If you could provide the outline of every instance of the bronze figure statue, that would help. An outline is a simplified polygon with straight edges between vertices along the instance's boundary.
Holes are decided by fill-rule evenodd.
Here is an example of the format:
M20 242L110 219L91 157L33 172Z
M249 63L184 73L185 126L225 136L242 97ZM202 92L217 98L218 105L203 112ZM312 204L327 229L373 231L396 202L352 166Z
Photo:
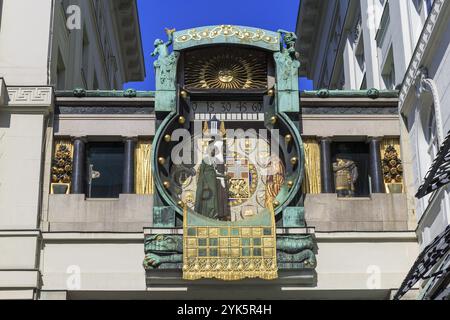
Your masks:
M337 161L333 165L333 169L335 177L335 181L336 191L339 197L355 197L355 184L358 178L358 169L354 161L345 159L337 158Z

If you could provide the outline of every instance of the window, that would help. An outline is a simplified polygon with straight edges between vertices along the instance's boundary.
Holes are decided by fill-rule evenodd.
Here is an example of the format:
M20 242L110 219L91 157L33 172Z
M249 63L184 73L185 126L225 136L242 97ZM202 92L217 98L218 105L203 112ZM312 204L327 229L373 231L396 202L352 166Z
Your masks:
M438 139L436 121L434 109L434 104L431 111L426 129L425 136L426 141L428 145L427 151L428 155L431 160L431 163L435 159L439 151L439 143Z
M105 198L109 199L118 198L122 191L124 163L124 147L123 143L110 142L102 143L88 143L86 148L87 154L87 189L87 198Z
M423 101L423 108L420 113L421 131L418 135L418 151L417 149L419 164L419 184L422 184L423 180L431 167L433 162L436 157L439 150L439 144L436 120L433 103L430 103L426 101ZM432 196L430 194L419 201L419 205L421 205L424 211Z
M393 56L393 49L392 46L386 59L386 60L382 73L382 77L384 84L385 88L391 90L395 89L396 85L395 80L395 68Z

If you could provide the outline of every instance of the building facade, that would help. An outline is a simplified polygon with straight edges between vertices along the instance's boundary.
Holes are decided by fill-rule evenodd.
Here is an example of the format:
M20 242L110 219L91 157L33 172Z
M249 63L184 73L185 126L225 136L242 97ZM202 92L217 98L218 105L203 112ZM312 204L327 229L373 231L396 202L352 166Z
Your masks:
M3 144L2 187L2 222L1 247L7 258L1 261L0 294L5 298L50 299L224 299L390 299L399 287L418 253L417 238L412 227L417 223L408 204L407 190L402 172L397 92L369 90L347 92L322 90L299 93L291 33L232 26L203 27L199 36L189 40L190 30L169 34L169 42L157 41L157 92L72 90L56 91L49 87L22 89L1 84ZM246 157L231 163L227 171L250 178L249 195L238 196L239 189L224 188L234 194L231 221L212 222L208 219L210 234L203 234L202 226L186 224L205 220L192 213L190 220L184 216L186 204L194 206L189 189L197 178L182 178L181 199L176 188L178 172L167 147L177 128L190 128L200 124L201 132L223 131L222 124L227 128L279 128L284 136L276 174L264 175L262 158L244 167ZM232 263L228 272L192 268L182 254L193 249L182 247L183 237L194 247L200 265L205 253L213 261L219 248L221 257ZM247 74L236 71L198 72L214 66L214 61L222 56L220 66L240 61L253 71ZM232 274L266 279L242 279L230 282L216 280L192 281L197 277L227 277ZM262 229L258 212L264 216L266 206L274 207L272 224ZM214 231L218 228L240 229L230 240L221 233L220 241L215 243ZM254 41L251 49L238 37L230 36L230 29ZM233 256L247 262L249 250L253 263L233 266ZM27 137L23 135L21 117L27 117ZM263 253L270 264L262 266L256 262ZM15 153L11 151L17 143L26 143ZM212 40L203 38L215 32L221 33ZM225 96L213 86L228 90ZM274 271L272 258L277 260L278 268ZM200 242L190 242L198 233ZM248 243L249 225L253 236ZM173 43L174 52L165 51ZM389 176L382 170L389 165ZM8 193L3 190L22 190ZM209 242L207 251L202 247Z
M134 1L72 1L48 0L37 3L31 0L22 0L18 1L4 0L0 3L1 10L0 51L0 75L8 85L21 86L52 86L60 90L68 88L103 89L121 89L124 82L144 80L145 72L136 2Z
M399 118L397 85L381 86L382 75L373 59L367 39L372 39L372 29L365 30L359 21L359 57L352 63L365 67L348 78L338 56L326 57L329 52L344 52L346 45L334 40L316 44L301 32L332 30L330 17L339 11L335 26L354 24L358 6L366 13L367 3L339 1L329 7L321 1L303 1L300 13L300 38L295 47L295 34L281 30L277 32L247 27L220 25L180 31L167 30L169 39L155 41L156 91L115 90L125 81L138 80L144 75L135 1L80 1L81 28L68 31L68 20L76 24L76 14L65 1L50 1L29 19L42 29L43 24L56 27L42 31L35 58L19 56L18 42L10 33L11 17L32 2L4 0L0 4L0 60L2 76L0 80L0 252L0 299L392 299L397 292L420 251L418 239L426 245L417 227L415 192L413 145L409 140L410 128ZM182 133L176 129L185 129L190 137L202 136L199 163L177 163L173 152ZM235 153L216 144L210 136L231 140L228 129L269 130L271 137L281 133L279 140L250 135L237 139ZM302 56L301 72L306 72L322 90L299 92L296 48ZM385 12L404 5L401 1L379 2L374 10L392 31ZM263 161L273 144L280 153ZM427 20L446 21L445 15L430 14ZM349 86L322 85L336 78ZM35 65L7 62L18 56ZM424 16L426 7L417 2L418 18ZM222 152L203 155L211 144ZM443 46L448 33L440 27L440 42ZM406 88L399 100L414 99ZM254 157L253 142L264 150ZM406 297L416 298L418 292L412 288ZM431 63L426 78L436 74ZM406 43L390 39L391 47ZM216 194L210 202L203 192ZM321 46L334 43L336 51ZM223 155L226 164L215 162ZM445 2L436 0L432 9ZM434 54L446 52L442 46ZM445 191L434 195L445 198Z
M445 71L448 66L449 37L450 31L448 19L448 1L338 1L333 5L326 5L324 1L302 1L297 31L300 39L298 46L304 60L303 74L312 78L316 87L354 89L362 87L387 88L396 88L400 90L399 112L401 116L401 142L405 168L405 178L410 207L415 213L418 223L415 228L422 252L402 287L402 295L411 288L410 284L423 280L421 298L428 299L444 299L448 294L448 250L443 243L448 240L445 233L450 221L448 211L449 204L448 191L445 185L432 193L418 193L418 189L427 189L438 168L436 163L440 163L438 155L441 148L445 149L444 142L447 133L450 129L446 124L448 120L444 106L448 103L447 92L450 81ZM434 262L429 261L431 250L440 252ZM433 266L423 268L424 272L418 270L424 263Z
M450 131L448 110L450 79L445 70L449 68L450 42L450 9L449 2L436 0L420 37L404 79L400 95L399 109L403 119L402 124L405 128L404 141L412 155L412 169L414 173L414 187L417 191L416 209L418 222L417 231L421 248L427 255L419 257L407 278L405 282L423 280L421 298L426 299L449 299L450 270L449 255L450 203L448 184L443 178L448 170L446 166L448 148L446 142L446 136ZM420 273L416 270L424 263L429 263ZM438 252L435 259L430 259L430 252ZM409 289L409 283L403 287ZM432 183L432 179L440 182Z
M396 89L402 82L417 43L432 6L432 0L405 1L399 0L360 0L336 1L331 4L327 1L310 1L306 0L301 3L297 25L297 33L299 37L297 50L301 53L301 74L313 80L315 88L344 89L367 89L371 88L386 89Z
M50 155L53 151L53 138L55 114L55 89L82 87L89 89L121 89L124 82L143 80L145 74L137 9L135 1L70 1L49 1L5 0L0 2L0 164L0 249L5 255L0 264L0 297L8 299L37 299L38 288L42 286L42 275L40 271L42 240L42 215L48 203L44 194L48 194L49 180L48 172L52 161Z

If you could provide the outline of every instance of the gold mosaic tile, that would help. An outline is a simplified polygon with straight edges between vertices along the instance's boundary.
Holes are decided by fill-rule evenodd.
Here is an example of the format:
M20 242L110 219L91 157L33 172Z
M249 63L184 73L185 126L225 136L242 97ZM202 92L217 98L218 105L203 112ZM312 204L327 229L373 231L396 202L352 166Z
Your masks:
M231 251L231 256L233 257L237 257L238 259L241 255L241 249L237 248L232 248Z
M250 237L252 235L252 231L251 228L242 228L241 233L242 231L242 236L245 237Z
M253 228L252 233L253 231L253 236L260 237L263 235L263 229L261 228Z
M191 238L187 240L187 246L190 248L195 248L197 244L197 242L196 238Z
M198 228L198 236L201 237L207 237L208 235L208 229L206 228Z
M272 238L264 238L263 240L265 248L266 247L274 247L274 242Z
M219 235L219 228L210 228L209 231L209 236L212 237L218 237Z
M231 247L239 247L240 245L240 239L238 238L232 238L231 241Z
M228 238L220 238L220 246L223 247L228 247L230 244L230 239Z
M272 257L273 253L274 253L274 249L272 248L265 248L264 251L264 257Z

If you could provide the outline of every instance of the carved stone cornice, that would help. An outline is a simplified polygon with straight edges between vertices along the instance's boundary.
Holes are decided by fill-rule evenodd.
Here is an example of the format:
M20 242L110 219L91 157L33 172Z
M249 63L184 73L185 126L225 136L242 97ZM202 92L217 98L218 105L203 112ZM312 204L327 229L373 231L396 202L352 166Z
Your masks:
M8 105L12 106L17 105L33 105L51 105L53 102L53 91L52 87L8 87L8 93L10 99Z
M435 0L431 11L426 22L418 42L411 61L405 76L399 98L400 102L400 112L407 115L406 108L409 106L404 103L412 87L415 85L418 73L422 67L423 59L426 52L432 44L430 40L436 27L438 21L441 15L442 10L447 1L444 0Z
M15 112L46 113L50 112L53 108L54 104L54 95L52 87L7 87L8 97L8 102L4 106L5 110L6 109L14 110Z

